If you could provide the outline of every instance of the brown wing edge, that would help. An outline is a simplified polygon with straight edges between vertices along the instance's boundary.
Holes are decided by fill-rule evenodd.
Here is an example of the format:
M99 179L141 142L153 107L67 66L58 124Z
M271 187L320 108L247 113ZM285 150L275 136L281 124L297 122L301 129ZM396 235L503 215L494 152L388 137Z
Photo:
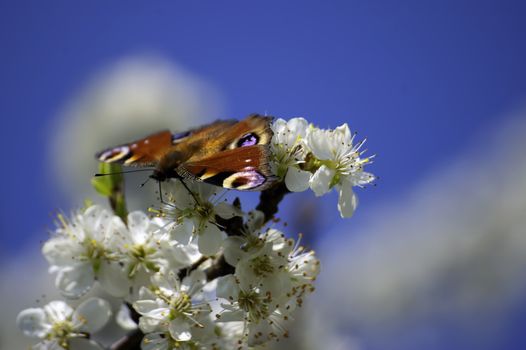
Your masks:
M172 145L172 133L168 130L163 130L146 137L132 142L108 148L95 154L96 159L101 162L110 163L117 163L129 166L136 166L140 167L155 166Z

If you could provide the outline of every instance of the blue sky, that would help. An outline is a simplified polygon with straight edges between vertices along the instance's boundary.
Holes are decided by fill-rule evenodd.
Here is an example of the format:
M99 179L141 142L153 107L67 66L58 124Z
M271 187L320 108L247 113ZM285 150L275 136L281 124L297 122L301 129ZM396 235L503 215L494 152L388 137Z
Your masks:
M162 55L212 83L225 96L225 115L209 116L210 120L221 117L241 117L252 112L263 112L282 117L303 116L321 126L332 127L347 121L352 129L369 138L369 149L379 157L371 170L382 177L377 188L360 192L361 209L365 214L367 206L404 191L421 178L454 157L479 131L492 126L507 112L521 105L526 95L526 23L524 19L526 5L518 1L447 1L435 2L347 1L255 2L241 1L79 2L57 1L52 2L2 1L0 5L0 110L4 123L1 145L4 150L2 178L3 190L0 219L3 247L20 247L51 226L51 213L64 205L46 177L48 163L44 154L49 143L47 131L59 110L99 69L128 55L147 52Z

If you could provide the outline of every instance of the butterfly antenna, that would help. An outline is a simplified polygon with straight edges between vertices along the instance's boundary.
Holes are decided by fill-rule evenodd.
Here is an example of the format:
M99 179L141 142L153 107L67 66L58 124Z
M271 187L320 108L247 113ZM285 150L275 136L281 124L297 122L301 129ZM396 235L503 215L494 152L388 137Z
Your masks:
M97 173L93 176L97 177L113 175L117 175L121 174L137 172L146 171L150 171L154 169L152 168L146 168L144 169L127 170L123 171L110 173Z
M143 188L145 185L150 179L150 177L149 177L141 184L140 184L139 188Z

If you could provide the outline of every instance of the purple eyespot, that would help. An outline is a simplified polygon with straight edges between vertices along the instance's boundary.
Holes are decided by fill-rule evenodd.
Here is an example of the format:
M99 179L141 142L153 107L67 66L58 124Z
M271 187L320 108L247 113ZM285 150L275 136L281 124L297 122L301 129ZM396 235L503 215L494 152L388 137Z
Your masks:
M259 140L259 137L254 133L248 133L240 138L237 143L237 147L241 147L252 146L257 144Z
M231 188L239 190L251 190L256 188L262 185L266 182L266 177L262 175L262 174L255 170L250 170L246 171L243 171L232 174L223 181L222 186L226 188Z

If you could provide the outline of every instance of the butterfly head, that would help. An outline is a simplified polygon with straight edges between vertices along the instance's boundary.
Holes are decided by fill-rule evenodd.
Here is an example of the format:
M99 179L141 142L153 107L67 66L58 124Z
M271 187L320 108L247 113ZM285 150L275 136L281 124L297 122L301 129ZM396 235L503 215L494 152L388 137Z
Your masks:
M150 178L151 178L159 182L166 181L168 177L164 172L156 168L150 176Z

